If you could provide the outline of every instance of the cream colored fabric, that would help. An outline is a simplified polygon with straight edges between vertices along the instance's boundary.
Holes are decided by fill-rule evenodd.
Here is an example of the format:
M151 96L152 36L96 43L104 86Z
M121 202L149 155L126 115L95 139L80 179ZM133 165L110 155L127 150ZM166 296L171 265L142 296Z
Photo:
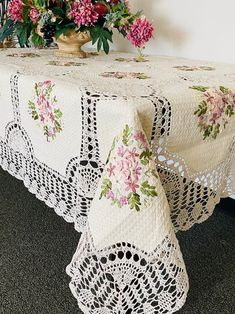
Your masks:
M74 223L76 230L83 231L82 239L67 271L72 277L70 287L84 313L103 314L132 313L137 314L174 313L185 303L188 287L188 280L184 263L174 231L186 230L196 223L202 222L211 215L220 198L235 193L235 117L231 118L225 130L215 139L204 140L198 126L198 119L194 114L201 100L201 94L189 87L199 85L217 88L222 85L235 92L235 65L219 64L168 57L148 56L146 62L136 63L133 55L116 53L98 56L92 55L87 59L65 59L55 58L53 50L13 49L2 49L0 53L0 165L13 175L22 180L28 189L66 220ZM112 177L110 167L115 164L122 154L119 150L124 145L121 139L127 128L131 129L132 139L128 149L132 149L137 179L137 207L130 208L126 184L122 176ZM135 159L137 155L140 160L146 152L150 152L150 160L139 161L139 169ZM109 171L113 187L119 198L115 199L107 180ZM105 183L110 193L102 194ZM106 166L108 155L110 159Z

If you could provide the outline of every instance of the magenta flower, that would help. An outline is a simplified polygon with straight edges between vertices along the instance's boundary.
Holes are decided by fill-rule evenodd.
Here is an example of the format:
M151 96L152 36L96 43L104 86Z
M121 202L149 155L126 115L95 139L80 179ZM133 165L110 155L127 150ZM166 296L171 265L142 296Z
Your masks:
M7 12L10 18L15 22L17 22L22 21L23 17L23 2L20 0L11 0L8 5L8 10Z
M37 23L40 17L40 14L38 10L34 7L33 6L30 10L29 15L30 18L33 23Z
M134 46L138 48L142 48L145 44L145 43L149 41L153 36L154 29L152 24L145 18L147 17L142 16L141 18L137 18L134 23L130 28L129 33L127 37Z
M72 3L71 10L68 15L69 15L70 18L74 20L74 22L79 26L77 27L85 26L89 26L94 25L97 21L99 17L99 15L95 10L95 8L91 0L82 0L78 2L76 1L75 1Z

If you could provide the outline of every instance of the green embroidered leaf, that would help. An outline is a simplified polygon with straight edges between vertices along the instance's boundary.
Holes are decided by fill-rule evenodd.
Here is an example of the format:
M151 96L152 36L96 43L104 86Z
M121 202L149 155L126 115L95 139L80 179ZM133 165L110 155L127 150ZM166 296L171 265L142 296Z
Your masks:
M140 158L142 164L146 166L146 165L150 164L149 163L152 158L152 152L148 149L147 149L141 153Z
M140 74L136 76L138 79L144 79L142 80L149 79L150 79L150 77L146 75L143 73L144 74Z
M55 119L54 125L55 123L55 128L57 132L61 132L62 130L61 124L56 120Z
M130 209L135 209L136 211L140 211L141 201L140 203L140 198L139 194L135 193L130 193L128 196L128 203L130 207Z
M219 87L221 92L222 92L226 95L228 95L230 93L230 89L227 88L223 86L221 86Z
M225 111L225 114L230 117L235 114L234 111L233 107L230 105L228 105Z
M194 113L194 115L197 115L199 117L202 115L206 114L208 107L207 109L207 105L206 101L203 100L198 107L198 108Z
M200 86L192 86L188 88L202 92L204 92L208 90L209 88L210 87Z
M151 186L148 182L149 181L144 181L141 185L140 189L143 194L148 196L155 197L157 196L156 188L155 186Z
M60 119L63 115L63 114L60 109L55 109L54 112L57 119Z
M220 124L217 124L213 126L212 133L211 135L213 139L216 139L218 135L220 132Z
M116 136L113 141L112 146L109 152L108 159L107 157L106 165L107 165L110 159L111 154L112 152L115 148L118 141L118 136Z
M122 141L125 146L129 146L131 144L130 142L132 135L132 128L131 128L127 125L126 124L124 131L123 129Z
M102 183L101 189L101 193L99 199L101 199L101 198L106 196L108 192L112 189L112 184L111 180L108 180L110 179L105 178Z
M152 170L151 173L158 181L159 178L158 173L154 170Z

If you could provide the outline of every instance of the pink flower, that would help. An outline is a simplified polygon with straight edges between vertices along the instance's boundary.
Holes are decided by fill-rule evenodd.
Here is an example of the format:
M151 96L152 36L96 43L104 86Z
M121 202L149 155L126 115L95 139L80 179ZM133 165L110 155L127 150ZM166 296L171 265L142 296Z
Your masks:
M217 106L223 106L225 105L224 100L224 95L221 91L214 89L209 89L204 93L205 101L209 104Z
M138 180L139 175L140 177L141 172L141 168L138 163L137 161L134 166L133 173L136 179Z
M134 135L134 139L142 143L145 149L148 148L148 143L146 139L146 137L144 133L140 131L136 132Z
M9 16L14 22L18 22L22 20L23 16L23 2L20 0L11 0L8 5L8 10L7 12Z
M153 33L154 29L152 24L145 18L147 17L142 16L141 18L137 18L134 23L130 28L129 33L127 37L130 41L135 47L140 48L144 46L146 42L147 42L153 37Z
M89 26L94 25L97 21L99 17L99 15L95 10L95 8L91 0L82 0L78 2L76 1L75 1L72 3L71 10L68 15L71 19L73 19L78 26L79 27L83 25L84 26Z
M130 160L133 160L135 162L136 161L136 157L140 156L139 155L137 152L137 150L135 146L133 149L128 151L128 154L126 158Z
M46 88L53 87L52 81L48 80L45 81L37 83L38 87L42 87L46 89Z
M123 157L125 155L126 151L127 150L123 147L125 146L120 146L119 148L118 146L118 151L117 152L118 156Z
M228 102L228 97L223 93L219 90L213 89L209 89L205 92L204 93L204 98L206 103L207 103L209 115L209 121L213 124L215 124L219 118L223 115L225 108Z
M30 10L29 15L30 18L33 23L37 23L40 17L40 14L38 10L34 7L33 6Z
M119 202L120 200L120 205L123 206L124 206L128 204L128 200L127 197L123 196L121 196Z
M122 161L118 162L118 171L120 171L125 178L128 178L130 175L130 168L131 166L129 161L127 160L120 160Z
M113 191L110 190L107 194L106 197L109 199L114 200L115 197Z
M136 193L136 191L139 187L138 182L137 180L132 181L130 178L129 181L128 179L125 183L126 185L126 189L124 190L128 191L130 190L134 193Z
M116 166L111 163L110 163L108 168L107 169L109 177L112 177L110 176L114 175L114 171L116 167Z

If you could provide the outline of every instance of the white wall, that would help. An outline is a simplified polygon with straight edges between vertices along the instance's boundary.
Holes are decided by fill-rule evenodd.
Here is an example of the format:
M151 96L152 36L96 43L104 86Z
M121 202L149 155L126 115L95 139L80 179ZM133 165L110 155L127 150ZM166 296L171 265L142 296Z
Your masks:
M235 0L142 0L129 0L130 4L133 9L143 9L146 16L154 23L156 30L155 39L150 42L147 46L146 52L152 54L171 55L180 56L197 59L235 63ZM127 40L123 40L120 35L115 35L116 48L119 50L132 50L131 44L127 43Z

